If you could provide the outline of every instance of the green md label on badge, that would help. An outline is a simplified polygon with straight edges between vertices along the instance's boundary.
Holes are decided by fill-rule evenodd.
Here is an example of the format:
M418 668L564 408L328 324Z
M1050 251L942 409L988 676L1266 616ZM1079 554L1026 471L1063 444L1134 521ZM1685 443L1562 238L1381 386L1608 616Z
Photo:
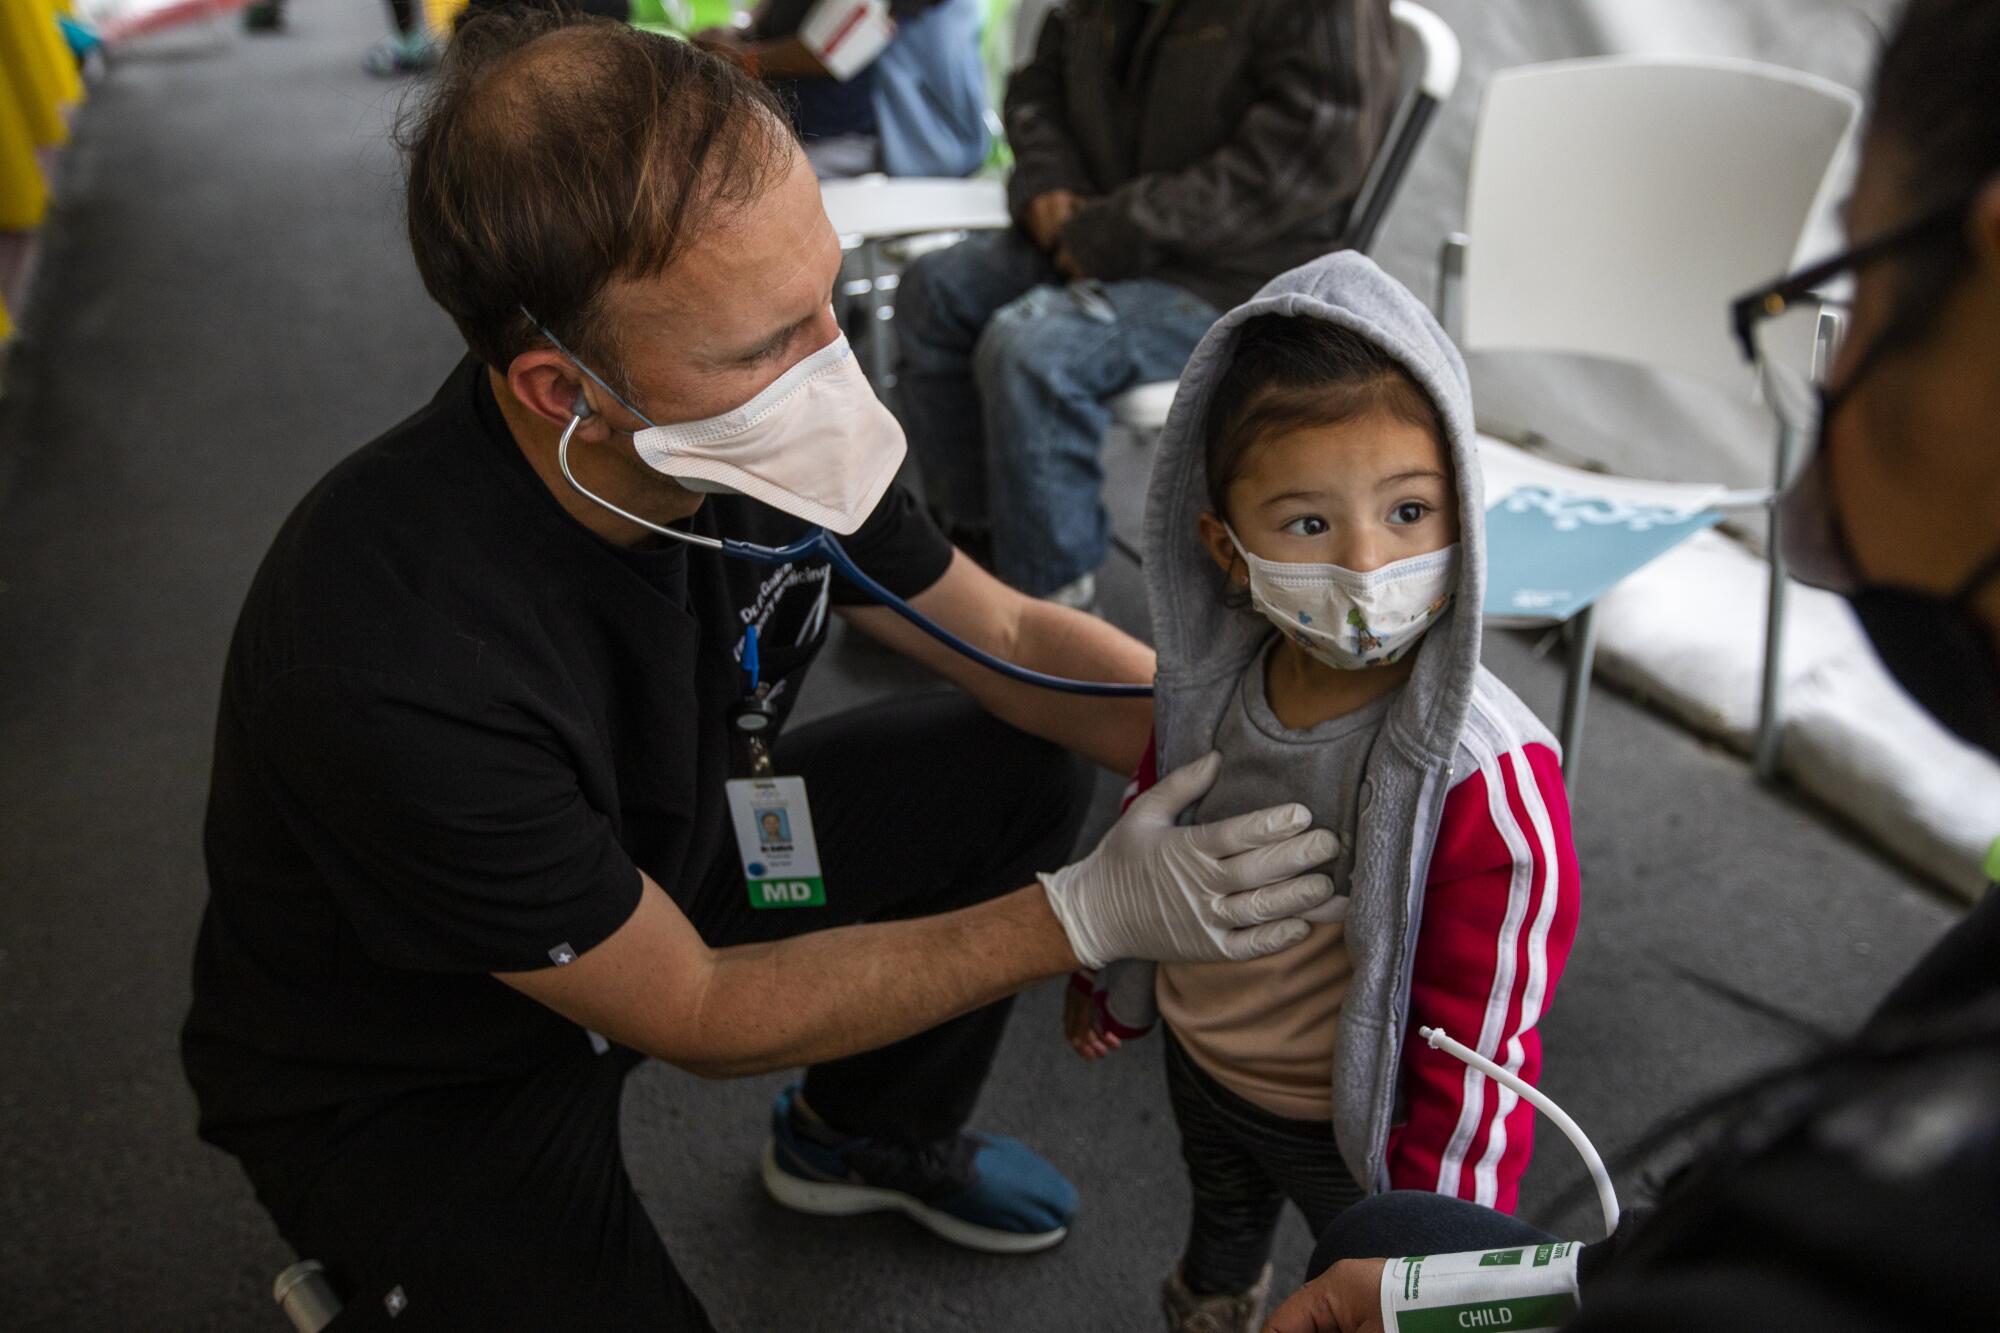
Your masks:
M816 876L805 878L748 880L748 889L751 907L759 909L814 907L825 906L826 900L823 879Z

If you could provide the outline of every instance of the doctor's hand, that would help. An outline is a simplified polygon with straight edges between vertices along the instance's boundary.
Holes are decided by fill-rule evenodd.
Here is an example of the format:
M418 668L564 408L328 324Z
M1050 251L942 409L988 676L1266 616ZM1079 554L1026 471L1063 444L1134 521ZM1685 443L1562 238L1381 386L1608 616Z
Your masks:
M1088 858L1039 877L1078 962L1093 969L1125 957L1165 961L1240 961L1272 953L1304 940L1310 928L1301 915L1330 901L1335 889L1328 875L1307 872L1333 859L1340 847L1335 834L1310 828L1310 811L1298 804L1272 807L1204 825L1178 826L1175 819L1214 784L1221 758L1215 752L1172 773L1135 799Z
M1263 1326L1262 1333L1381 1333L1385 1326L1382 1315L1380 1286L1386 1259L1342 1260L1313 1279L1283 1303Z

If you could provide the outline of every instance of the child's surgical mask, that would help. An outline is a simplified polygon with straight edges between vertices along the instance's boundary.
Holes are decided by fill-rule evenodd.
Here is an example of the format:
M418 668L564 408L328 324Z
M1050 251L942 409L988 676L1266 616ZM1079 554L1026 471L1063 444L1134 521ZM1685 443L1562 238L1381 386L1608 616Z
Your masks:
M1401 659L1442 614L1453 596L1458 568L1458 544L1381 566L1365 573L1330 564L1289 563L1266 560L1245 550L1232 528L1226 530L1248 568L1250 597L1255 608L1281 632L1318 661L1339 670L1391 664Z

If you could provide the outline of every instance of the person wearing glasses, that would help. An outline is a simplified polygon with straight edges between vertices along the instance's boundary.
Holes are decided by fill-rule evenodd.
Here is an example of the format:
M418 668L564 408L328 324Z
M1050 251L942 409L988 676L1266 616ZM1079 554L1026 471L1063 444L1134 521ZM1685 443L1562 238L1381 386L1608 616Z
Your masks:
M1317 1274L1272 1315L1265 1333L1393 1333L1435 1327L1590 1330L1883 1330L1994 1327L2000 1311L2000 993L2000 893L1991 892L1906 975L1857 1034L1801 1065L1769 1073L1697 1114L1708 1145L1669 1180L1655 1209L1630 1212L1608 1240L1577 1247L1489 1209L1439 1195L1390 1192L1361 1203L1325 1229L1307 1272ZM1989 0L1910 0L1882 56L1855 189L1843 212L1853 248L1736 302L1735 329L1789 426L1818 447L1779 505L1781 547L1795 577L1845 594L1883 663L1916 701L1967 742L2000 755L2000 97L2000 7ZM1821 390L1795 371L1825 290L1839 280L1852 283L1852 310ZM1650 1150L1690 1128L1684 1116L1640 1146Z

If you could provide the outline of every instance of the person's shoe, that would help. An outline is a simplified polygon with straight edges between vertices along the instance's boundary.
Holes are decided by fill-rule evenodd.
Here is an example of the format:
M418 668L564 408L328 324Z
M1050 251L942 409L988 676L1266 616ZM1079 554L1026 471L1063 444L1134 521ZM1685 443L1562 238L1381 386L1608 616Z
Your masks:
M264 34L279 32L283 27L283 14L281 0L254 0L243 8L242 21L245 32Z
M1272 1279L1272 1267L1267 1263L1255 1285L1246 1293L1195 1294L1183 1282L1181 1268L1178 1264L1162 1286L1162 1303L1168 1333L1257 1333Z
M385 78L424 72L434 68L441 57L440 46L422 32L406 35L393 35L383 38L368 49L363 58L364 69L373 76Z
M1078 1202L1073 1186L1054 1167L1012 1138L967 1132L919 1149L839 1135L803 1105L795 1084L781 1092L773 1107L772 1135L763 1155L762 1178L767 1191L781 1206L816 1215L839 1216L897 1210L941 1238L971 1249L996 1254L1025 1254L1049 1248L1063 1239Z
M1096 581L1094 573L1088 573L1044 595L1041 599L1072 609L1094 614L1096 606Z

